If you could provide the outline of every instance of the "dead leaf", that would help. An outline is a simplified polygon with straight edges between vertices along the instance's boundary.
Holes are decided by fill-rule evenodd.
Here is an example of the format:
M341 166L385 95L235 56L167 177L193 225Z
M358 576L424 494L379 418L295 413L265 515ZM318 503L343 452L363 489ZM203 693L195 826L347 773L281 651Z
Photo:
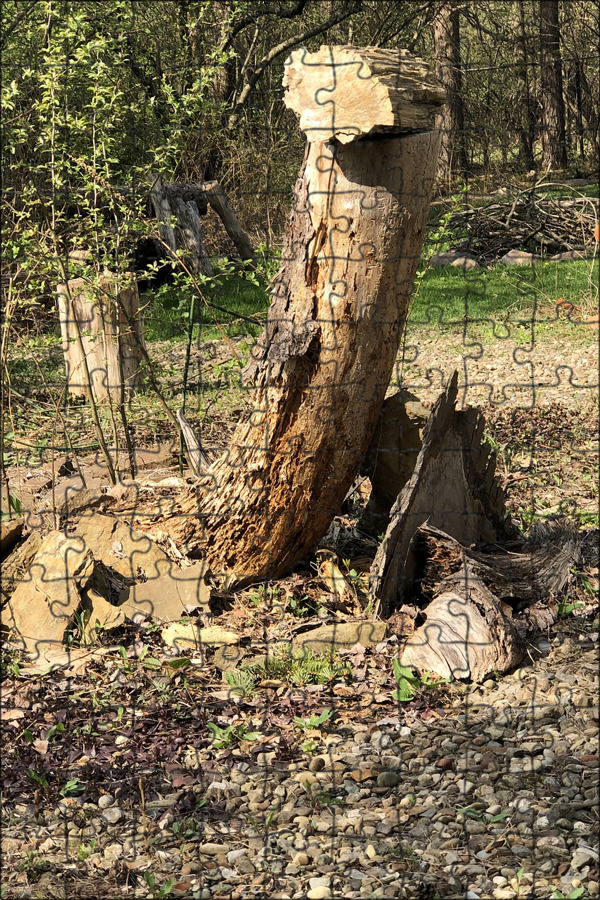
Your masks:
M17 719L23 718L25 714L22 709L11 708L13 709L2 709L0 712L0 717L2 721L13 721Z
M46 755L48 748L48 740L36 739L33 743L33 748L42 756Z

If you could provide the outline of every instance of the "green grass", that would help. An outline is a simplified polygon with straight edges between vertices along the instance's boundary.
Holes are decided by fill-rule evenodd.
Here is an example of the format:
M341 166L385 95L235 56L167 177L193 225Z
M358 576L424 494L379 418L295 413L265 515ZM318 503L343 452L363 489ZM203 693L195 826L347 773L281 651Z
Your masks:
M561 299L582 309L584 315L592 315L597 307L598 260L555 263L550 262L527 266L500 266L464 271L460 268L426 269L412 299L409 320L410 326L446 326L452 330L462 328L465 322L485 324L501 323L528 326L534 321L541 325L557 322L557 300ZM571 321L561 307L560 316L565 318L565 324L583 333L584 327L575 321ZM595 330L585 328L592 340Z
M475 324L506 324L531 326L532 322L557 325L557 300L561 299L582 309L584 315L591 315L597 307L598 261L546 262L530 266L500 266L464 271L459 268L426 268L411 301L410 326L446 327L452 330L460 330L466 321ZM248 320L264 321L270 300L265 281L250 281L236 273L219 277L218 283L207 283L203 289L206 300L222 309L202 304L200 321L197 298L195 304L195 340L201 327L201 340L221 340L224 332L230 337L259 334L261 326ZM192 292L186 287L176 289L168 286L153 295L145 295L144 332L147 340L183 340L186 334ZM568 327L574 328L580 324L570 320L561 307L560 316ZM593 339L593 329L578 327L577 331L589 333Z
M203 301L192 286L174 287L166 285L153 294L145 294L142 298L145 338L151 342L157 340L183 340L187 332L192 299L194 297L194 337L200 328L202 340L221 340L224 332L229 338L250 335L256 335L260 332L270 301L266 284L262 279L251 280L238 274L226 274L202 285Z

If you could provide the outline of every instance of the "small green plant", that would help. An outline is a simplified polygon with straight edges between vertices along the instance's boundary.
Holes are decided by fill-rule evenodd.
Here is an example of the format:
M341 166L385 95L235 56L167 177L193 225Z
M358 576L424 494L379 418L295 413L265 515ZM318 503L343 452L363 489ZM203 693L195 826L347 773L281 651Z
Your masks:
M31 781L36 785L44 789L49 789L49 784L45 776L39 773L32 769L27 769L26 774Z
M421 685L420 679L414 675L410 669L401 665L396 657L393 661L393 671L397 686L396 690L392 694L392 698L398 702L408 702L412 701L418 692Z
M558 609L558 613L559 617L564 618L568 617L575 609L581 608L585 605L580 602L571 602L566 598L559 602Z
M333 655L326 655L316 654L308 649L296 654L279 649L258 663L251 663L241 669L250 672L258 679L279 679L295 685L324 684L347 677L352 672L349 663L341 662Z
M4 678L10 675L14 677L20 677L20 670L18 654L16 650L7 649L3 649L0 654L0 677Z
M298 618L306 618L317 614L320 606L312 600L306 594L299 597L292 595L287 598L286 610Z
M578 900L578 898L582 897L585 892L585 886L580 886L575 888L569 893L565 894L557 888L551 896L552 900Z
M415 676L409 668L402 666L396 657L393 661L393 671L397 686L396 690L392 692L392 698L398 702L403 703L412 701L420 691L425 688L432 688L437 687L448 682L448 679L431 680L427 674L424 674L422 678Z
M241 741L255 741L259 740L264 736L259 732L249 731L245 725L241 724L221 727L214 723L207 723L208 730L213 734L213 739L210 745L215 749L226 749Z
M294 722L297 727L303 731L310 731L319 729L321 725L328 721L332 718L333 712L331 709L324 709L319 715L311 714L310 718L294 717Z
M64 797L77 796L83 793L85 789L85 784L79 780L80 779L76 777L67 781L60 791L60 794Z
M84 861L95 852L96 844L96 838L92 838L89 844L80 844L78 851L78 859L83 862Z
M24 872L26 872L30 880L34 882L38 880L41 874L49 868L49 864L47 861L40 859L37 850L32 850L27 852L24 859L19 864L19 869Z
M173 886L177 883L177 878L172 878L163 884L159 886L154 875L147 870L144 874L144 879L153 897L158 899L167 897L171 895Z
M239 694L243 697L250 697L254 693L258 679L247 669L236 669L225 673L225 680L232 688L234 693Z

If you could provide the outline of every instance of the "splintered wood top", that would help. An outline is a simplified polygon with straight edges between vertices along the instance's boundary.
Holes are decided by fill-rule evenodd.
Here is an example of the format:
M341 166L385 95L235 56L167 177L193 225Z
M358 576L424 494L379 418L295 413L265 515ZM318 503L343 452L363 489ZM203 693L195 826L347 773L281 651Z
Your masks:
M323 46L312 54L303 47L293 51L286 63L283 84L286 89L284 103L299 116L300 126L310 141L335 139L342 143L378 133L424 131L434 129L435 117L447 99L444 89L430 72L428 64L404 50L390 50L371 47Z

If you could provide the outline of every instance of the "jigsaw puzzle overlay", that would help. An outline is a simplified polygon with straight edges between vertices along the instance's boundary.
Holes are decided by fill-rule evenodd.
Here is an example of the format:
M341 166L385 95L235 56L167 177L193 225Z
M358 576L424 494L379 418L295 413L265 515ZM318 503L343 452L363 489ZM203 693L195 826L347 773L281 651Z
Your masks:
M201 291L172 341L141 315L152 295L112 276L71 278L59 287L62 342L32 345L25 366L7 352L11 376L2 488L3 792L3 897L384 898L597 897L598 885L597 346L593 308L554 295L572 279L592 287L598 254L591 240L579 259L554 260L498 243L489 223L507 212L502 195L485 198L467 186L461 201L444 196L437 174L444 90L424 63L405 51L326 46L292 51L284 70L285 99L306 138L278 271L271 270L269 308L216 319L246 276L232 270L204 282L183 256L188 284ZM546 201L570 215L572 198L557 191Z

